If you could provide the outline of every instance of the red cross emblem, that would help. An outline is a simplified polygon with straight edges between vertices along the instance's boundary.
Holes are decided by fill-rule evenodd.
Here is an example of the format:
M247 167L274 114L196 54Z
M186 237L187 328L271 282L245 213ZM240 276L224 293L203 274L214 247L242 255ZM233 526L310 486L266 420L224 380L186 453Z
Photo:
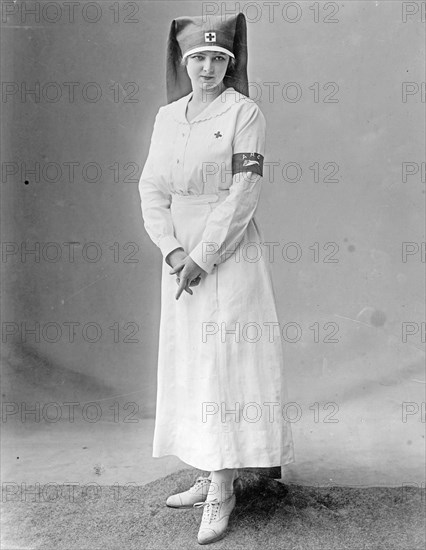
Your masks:
M216 40L216 33L211 31L205 33L205 42L215 42Z

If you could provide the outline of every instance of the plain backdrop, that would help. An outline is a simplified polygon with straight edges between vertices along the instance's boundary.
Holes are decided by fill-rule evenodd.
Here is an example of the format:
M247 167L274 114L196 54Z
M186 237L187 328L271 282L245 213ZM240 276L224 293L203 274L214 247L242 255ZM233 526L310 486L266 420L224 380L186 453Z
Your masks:
M424 425L424 304L422 251L424 208L424 23L420 3L346 1L281 3L274 9L262 2L239 3L248 23L250 92L267 118L267 150L263 190L256 217L266 242L277 242L271 267L281 327L290 400L297 403L293 428L297 463L291 467L290 478L304 481L336 467L340 472L339 482L351 481L357 469L372 482L395 484L423 481ZM79 3L72 22L68 13L38 1L41 19L24 12L22 3L6 2L9 11L3 12L2 181L3 352L7 362L5 399L9 402L87 402L116 397L120 404L136 402L140 418L154 416L157 343L159 318L161 254L144 231L137 182L147 155L155 114L165 102L165 46L171 19L181 15L202 15L202 9L221 14L221 6L235 14L234 2L109 2ZM29 332L38 322L40 341ZM261 252L272 260L266 245ZM24 251L39 250L39 257Z

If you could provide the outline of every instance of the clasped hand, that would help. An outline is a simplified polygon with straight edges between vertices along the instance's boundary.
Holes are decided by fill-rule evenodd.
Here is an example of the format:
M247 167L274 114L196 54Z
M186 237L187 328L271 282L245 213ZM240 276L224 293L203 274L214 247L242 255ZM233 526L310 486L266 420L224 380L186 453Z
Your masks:
M200 283L202 274L206 272L182 249L176 249L168 256L168 263L172 266L172 270L168 273L172 274L178 274L177 279L178 289L175 297L177 301L184 290L192 295L193 293L190 287L192 286L196 286Z

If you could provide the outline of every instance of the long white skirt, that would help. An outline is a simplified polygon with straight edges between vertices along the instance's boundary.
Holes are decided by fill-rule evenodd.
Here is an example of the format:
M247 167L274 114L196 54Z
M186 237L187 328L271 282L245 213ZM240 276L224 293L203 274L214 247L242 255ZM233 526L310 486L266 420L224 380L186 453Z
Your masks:
M211 274L204 276L198 286L192 287L193 295L183 292L179 300L174 299L177 289L176 276L168 274L171 268L164 261L162 274L156 418L153 448L153 457L175 455L188 464L201 470L211 471L227 468L261 467L266 468L281 466L294 462L293 443L290 424L284 420L282 412L287 402L287 393L284 379L282 346L269 267L262 255L255 261L250 261L248 243L262 243L259 229L253 217L250 222L238 250L215 268ZM176 237L188 253L200 240L210 212L226 197L226 192L218 195L173 195L171 211Z

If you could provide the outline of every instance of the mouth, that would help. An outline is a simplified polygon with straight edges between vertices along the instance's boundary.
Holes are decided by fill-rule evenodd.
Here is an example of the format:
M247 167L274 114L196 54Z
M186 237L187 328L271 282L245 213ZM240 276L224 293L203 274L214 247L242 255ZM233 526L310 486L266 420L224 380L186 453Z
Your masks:
M201 78L208 81L213 80L214 80L214 77L212 76L203 76L202 74Z

